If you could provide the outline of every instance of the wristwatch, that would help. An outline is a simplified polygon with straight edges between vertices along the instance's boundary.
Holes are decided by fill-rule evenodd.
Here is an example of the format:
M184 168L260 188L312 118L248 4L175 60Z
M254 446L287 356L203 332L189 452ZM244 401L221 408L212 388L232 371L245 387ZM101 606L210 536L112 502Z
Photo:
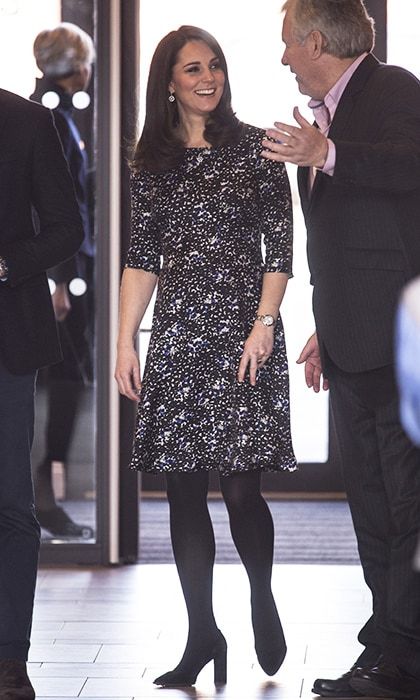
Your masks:
M257 314L255 320L259 320L262 324L268 327L274 325L275 321L274 317L270 314L266 314L260 315Z
M7 279L8 275L8 266L4 258L0 256L0 280L4 281Z

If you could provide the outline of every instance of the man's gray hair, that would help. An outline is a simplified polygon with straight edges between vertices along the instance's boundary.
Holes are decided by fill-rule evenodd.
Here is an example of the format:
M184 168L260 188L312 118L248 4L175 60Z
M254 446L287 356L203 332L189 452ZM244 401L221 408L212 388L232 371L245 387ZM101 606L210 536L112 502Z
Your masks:
M358 56L373 49L375 37L374 20L369 16L362 0L287 0L284 4L282 9L292 11L294 32L296 39L303 42L311 31L317 30L322 34L323 42L322 48L324 52L339 58L349 58Z
M92 39L87 33L75 24L64 22L54 28L41 31L37 36L34 43L33 50L37 65L44 75L51 78L64 78L76 73L93 62L95 58L95 51Z

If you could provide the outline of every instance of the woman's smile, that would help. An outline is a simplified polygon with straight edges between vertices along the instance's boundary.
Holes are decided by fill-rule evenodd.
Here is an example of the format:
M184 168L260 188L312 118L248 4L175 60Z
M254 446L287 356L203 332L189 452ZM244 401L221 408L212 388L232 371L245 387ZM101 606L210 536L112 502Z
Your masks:
M190 41L179 52L177 63L174 65L172 79L168 90L174 93L180 112L186 115L194 114L207 115L217 107L222 96L225 82L225 77L218 58L208 46L202 41Z

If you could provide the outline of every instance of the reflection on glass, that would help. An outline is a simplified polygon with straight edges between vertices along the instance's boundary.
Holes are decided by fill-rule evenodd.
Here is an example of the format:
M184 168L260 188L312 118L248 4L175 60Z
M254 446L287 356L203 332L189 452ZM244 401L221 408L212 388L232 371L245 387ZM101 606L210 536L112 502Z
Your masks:
M33 455L33 471L36 511L45 538L93 540L94 532L93 513L87 496L94 493L92 444L93 428L93 345L94 331L93 276L95 246L93 238L93 213L90 208L88 159L84 143L74 119L75 106L81 109L89 107L90 99L85 97L90 78L95 53L91 37L75 24L66 22L39 32L34 41L34 56L42 77L36 80L36 87L31 99L52 108L56 125L73 180L84 230L84 240L78 253L71 259L48 271L53 303L63 355L63 361L40 372L38 380L38 406L44 421L37 434L43 433L43 445L37 455Z
M45 0L41 3L25 2L1 2L0 43L0 86L25 97L29 97L54 111L56 124L73 179L85 233L84 241L78 254L73 259L47 272L63 351L63 362L40 372L37 385L35 437L32 456L37 513L42 526L42 540L93 542L96 528L95 486L95 383L93 358L94 340L94 305L93 176L91 150L93 123L90 97L86 92L90 80L94 51L91 37L68 23L53 33L50 28L57 28L62 19L63 3L58 0ZM71 9L72 21L83 23L89 15L85 2L82 6L66 7L67 18ZM36 54L40 77L35 83L36 67L33 48L37 36Z

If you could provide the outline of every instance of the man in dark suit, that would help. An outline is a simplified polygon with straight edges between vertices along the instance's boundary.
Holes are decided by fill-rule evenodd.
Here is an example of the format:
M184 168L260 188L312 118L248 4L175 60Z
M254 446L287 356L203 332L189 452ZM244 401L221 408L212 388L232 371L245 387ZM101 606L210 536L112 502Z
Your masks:
M300 195L308 233L308 255L313 291L313 307L317 331L302 351L299 361L304 362L307 385L319 391L323 371L323 389L329 388L333 417L342 459L344 477L365 578L373 594L373 614L358 635L365 649L350 670L338 679L316 679L313 691L325 697L377 696L399 698L420 697L420 575L412 569L420 518L420 451L412 445L400 424L394 372L393 344L395 311L402 286L420 271L420 82L402 68L380 64L371 53L374 41L373 25L361 0L288 0L284 6L283 40L286 46L282 61L295 74L300 91L309 96L316 122L313 126L294 108L295 126L277 122L263 143L265 158L297 164Z
M0 516L0 697L10 700L35 698L34 691L26 673L39 545L39 529L34 510L30 458L34 420L34 388L36 369L60 361L61 357L50 293L45 271L76 252L83 238L82 225L72 183L50 112L44 108L0 89ZM39 230L36 236L33 220L33 208L39 220Z

